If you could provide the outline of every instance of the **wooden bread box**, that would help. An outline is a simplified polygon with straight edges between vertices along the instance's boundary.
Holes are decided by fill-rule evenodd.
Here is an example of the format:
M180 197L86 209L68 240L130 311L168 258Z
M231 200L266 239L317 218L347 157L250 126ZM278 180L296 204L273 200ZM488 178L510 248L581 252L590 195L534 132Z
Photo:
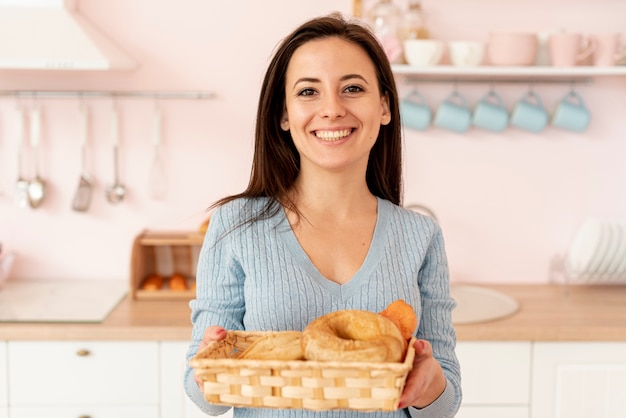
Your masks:
M197 261L204 238L204 233L199 231L167 231L163 232L144 230L134 239L131 260L131 289L133 300L189 300L195 298L195 280ZM149 290L146 282L157 278L161 279L160 285L154 286ZM173 286L175 280L179 280L178 286ZM183 287L179 286L182 281L184 283Z

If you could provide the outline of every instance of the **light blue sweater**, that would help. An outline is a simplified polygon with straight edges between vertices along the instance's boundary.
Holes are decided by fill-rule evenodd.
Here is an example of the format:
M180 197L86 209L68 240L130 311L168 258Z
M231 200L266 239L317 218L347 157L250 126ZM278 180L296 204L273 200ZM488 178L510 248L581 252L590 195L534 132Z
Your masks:
M342 286L324 278L312 263L298 242L281 208L273 217L242 226L242 222L256 214L267 202L266 198L237 200L218 208L213 214L198 261L196 298L190 302L193 323L192 340L187 356L188 360L196 354L198 345L207 326L218 325L231 330L301 330L314 319L329 312L344 309L360 309L379 312L396 299L403 299L416 310L419 320L417 338L429 340L447 378L446 390L434 403L420 410L415 408L389 413L369 413L350 411L331 411L317 412L297 410L251 409L235 409L234 417L320 417L351 418L406 417L435 418L453 417L460 406L461 394L459 365L455 354L456 336L451 319L451 312L456 304L449 294L449 275L442 234L439 226L433 219L397 206L386 200L378 199L377 221L371 246L363 264L350 281ZM188 395L202 410L211 416L223 413L229 408L206 403L193 377L193 370L188 367L185 376L185 388Z

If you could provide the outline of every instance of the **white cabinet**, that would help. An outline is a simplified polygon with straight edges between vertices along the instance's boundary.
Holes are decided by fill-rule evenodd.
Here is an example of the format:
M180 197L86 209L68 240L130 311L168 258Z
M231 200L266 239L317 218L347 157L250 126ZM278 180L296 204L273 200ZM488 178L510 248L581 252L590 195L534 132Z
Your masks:
M8 377L6 355L6 342L0 340L0 418L8 418Z
M488 418L493 417L522 418L528 418L530 397L530 379L532 346L530 342L464 342L457 343L457 354L461 367L463 402L457 418Z
M189 344L188 342L164 342L161 342L161 393L163 394L161 402L161 418L206 418L206 415L185 395L183 383L186 355ZM232 409L220 416L225 417L232 417Z
M577 342L559 343L538 343L534 343L532 391L532 418L622 418L626 416L626 348L626 343Z
M15 418L41 416L36 411L45 411L45 416L52 417L60 416L135 417L155 418L159 416L159 351L158 342L52 341L41 342L27 341L12 341L7 344L10 417Z

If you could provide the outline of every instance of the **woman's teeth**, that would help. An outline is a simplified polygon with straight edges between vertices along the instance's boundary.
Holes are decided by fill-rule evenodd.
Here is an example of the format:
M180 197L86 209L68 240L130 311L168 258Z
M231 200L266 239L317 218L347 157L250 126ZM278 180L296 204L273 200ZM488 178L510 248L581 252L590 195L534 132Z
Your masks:
M325 131L316 131L315 133L316 137L324 141L330 142L339 140L344 138L351 133L351 129L343 129L345 130Z

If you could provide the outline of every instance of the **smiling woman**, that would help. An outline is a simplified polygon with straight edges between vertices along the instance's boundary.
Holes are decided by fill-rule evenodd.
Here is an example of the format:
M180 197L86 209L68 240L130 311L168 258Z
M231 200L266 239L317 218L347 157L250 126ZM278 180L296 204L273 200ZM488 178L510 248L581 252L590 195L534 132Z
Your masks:
M402 175L402 146L397 88L388 59L373 34L359 22L332 15L306 21L282 41L268 67L261 90L257 116L254 159L248 188L241 193L223 198L216 204L198 261L196 299L191 302L193 330L188 361L212 342L224 340L230 331L301 331L315 319L335 311L351 309L380 312L394 300L402 299L416 311L420 325L413 346L416 354L397 408L391 412L378 408L375 413L355 411L329 412L320 416L365 417L453 417L460 406L461 397L459 365L454 352L456 340L450 314L455 304L450 295L447 264L441 229L435 219L401 207ZM225 407L207 404L200 389L204 383L187 368L186 389L191 399L208 414L224 413ZM305 411L235 408L234 417L275 417L308 416Z

